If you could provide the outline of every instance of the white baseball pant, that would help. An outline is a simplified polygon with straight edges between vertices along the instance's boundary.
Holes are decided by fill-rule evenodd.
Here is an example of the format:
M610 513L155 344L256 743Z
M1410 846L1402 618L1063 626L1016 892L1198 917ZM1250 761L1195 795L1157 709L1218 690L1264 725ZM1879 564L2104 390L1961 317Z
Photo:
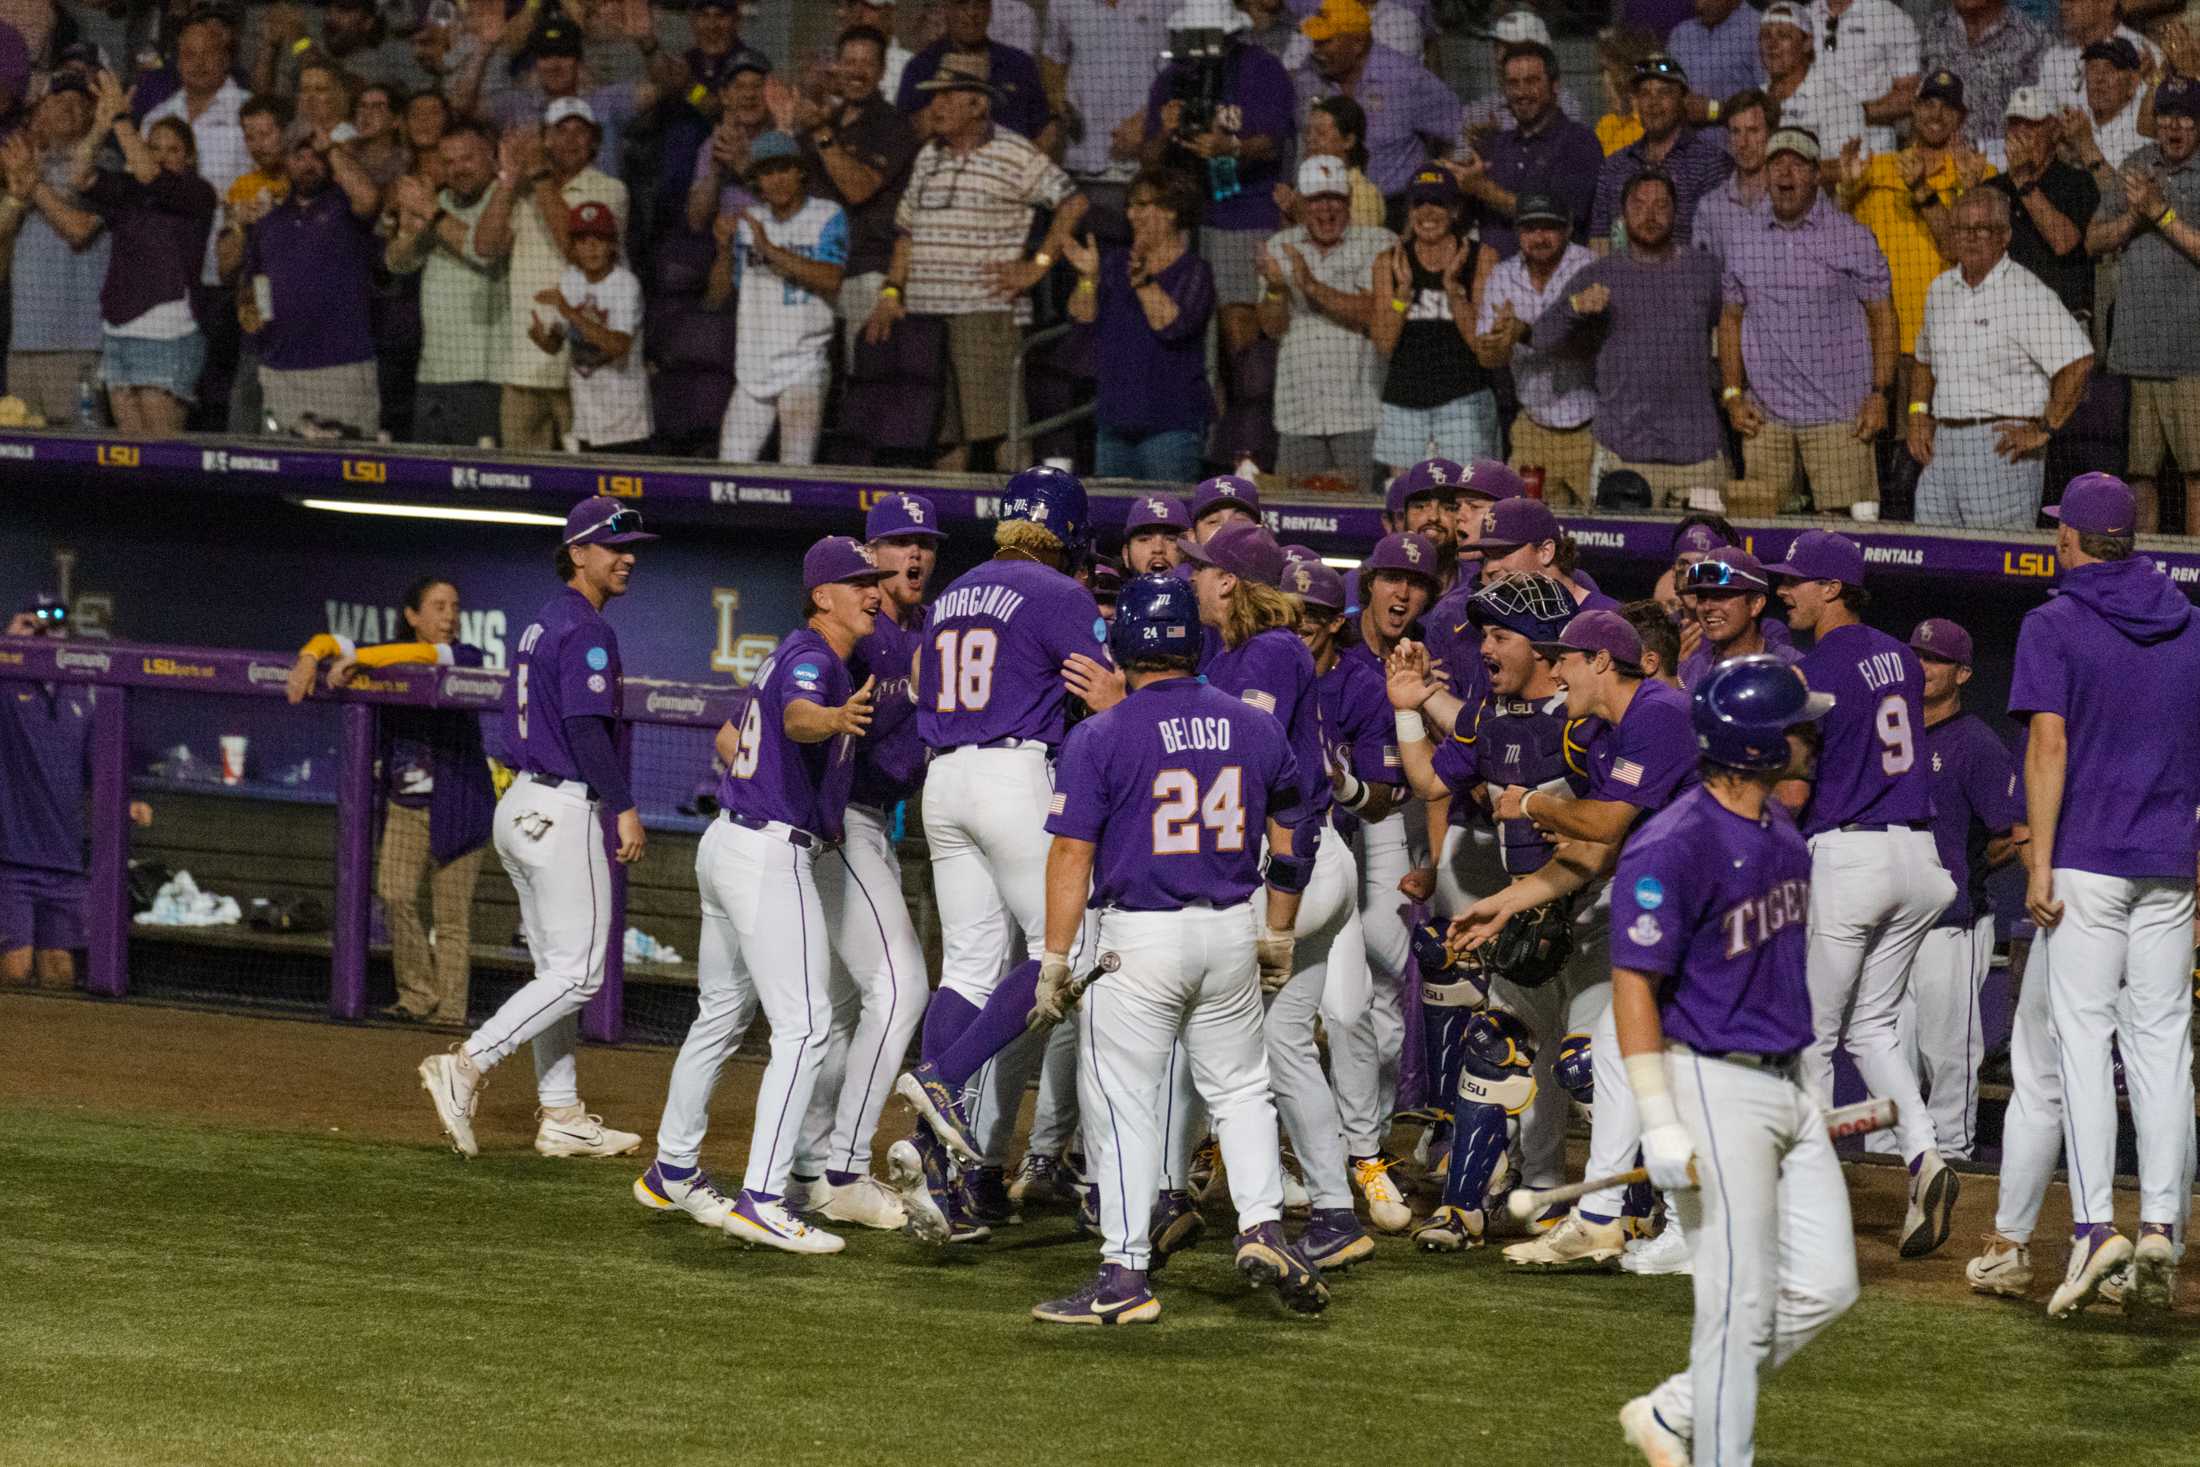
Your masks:
M1802 1056L1802 1081L1823 1107L1833 1103L1833 1049L1845 1043L1870 1094L1896 1101L1901 1154L1911 1160L1936 1147L1933 1120L1922 1099L1915 1072L1903 1061L1897 1020L1918 946L1955 894L1953 881L1941 866L1930 830L1900 828L1889 830L1827 831L1811 839L1812 874L1809 904L1807 972L1813 1011L1813 1040Z
M1555 1078L1554 1067L1560 1043L1571 1032L1591 1032L1611 1005L1611 981L1608 923L1577 924L1577 948L1563 971L1550 982L1535 988L1524 988L1499 978L1490 984L1490 1004L1525 1021L1536 1043L1531 1071L1536 1085L1534 1097L1518 1123L1521 1166L1519 1185L1534 1189L1560 1185L1566 1178L1564 1151L1572 1099ZM1599 1109L1605 1096L1600 1083L1597 1095ZM1596 1059L1596 1041L1592 1039L1592 1070Z
M1993 917L1986 913L1965 926L1934 926L1920 944L1897 1020L1898 1040L1904 1057L1925 1092L1938 1149L1944 1159L1969 1159L1975 1146L1978 1071L1986 1046L1979 998L1991 963L1994 942ZM1866 1138L1867 1150L1894 1154L1899 1144L1895 1134L1881 1130Z
M1079 1127L1077 1038L1073 1025L1056 1025L1049 1035L1043 1055L1033 1119L1027 1142L1027 1154L1060 1158Z
M1452 825L1447 829L1436 863L1435 910L1445 918L1456 916L1486 895L1502 889L1511 880L1503 866L1494 831L1485 825L1466 827ZM1464 793L1454 798L1469 798Z
M1397 887L1411 868L1405 811L1397 811L1376 824L1361 823L1357 837L1358 909L1370 982L1369 1002L1357 1023L1342 1023L1326 995L1322 1011L1330 1037L1330 1069L1348 1155L1374 1155L1382 1148L1396 1104L1404 1036L1404 977L1410 954L1409 900Z
M1211 1112L1241 1230L1281 1217L1282 1177L1253 946L1256 920L1250 903L1222 910L1192 908L1168 913L1108 911L1101 916L1099 944L1121 957L1121 968L1100 978L1084 995L1078 1009L1079 1089L1091 1175L1099 1186L1104 1259L1135 1270L1149 1266L1151 1209L1162 1178L1163 1110L1172 1055L1181 1043L1198 1094Z
M1675 1105L1694 1142L1699 1187L1670 1195L1693 1246L1694 1317L1689 1366L1651 1391L1651 1402L1668 1428L1692 1439L1696 1467L1748 1467L1752 1462L1760 1376L1778 1370L1854 1303L1859 1285L1847 1188L1820 1106L1804 1086L1780 1074L1674 1048L1666 1064Z
M2047 954L2047 998L2063 1081L2065 1130L2074 1222L2112 1223L2117 1114L2110 1045L2113 1037L2121 1053L2137 1141L2142 1223L2179 1224L2186 1212L2194 1115L2191 1026L2194 884L2189 875L2179 878L2124 878L2061 867L2052 870L2054 894L2065 905L2061 922L2040 932L2036 950Z
M579 1012L602 986L611 935L611 870L599 806L572 783L552 787L522 773L498 802L493 821L494 846L515 890L535 976L508 999L465 1043L465 1051L484 1072L532 1040L540 1105L549 1109L579 1104L576 1062ZM531 836L520 822L533 816L549 823Z
M1610 1177L1635 1168L1641 1139L1640 1115L1617 1041L1615 1016L1608 1000L1589 1031L1594 1095L1585 1177ZM1624 1186L1611 1186L1585 1195L1576 1205L1578 1212L1614 1219L1624 1212Z

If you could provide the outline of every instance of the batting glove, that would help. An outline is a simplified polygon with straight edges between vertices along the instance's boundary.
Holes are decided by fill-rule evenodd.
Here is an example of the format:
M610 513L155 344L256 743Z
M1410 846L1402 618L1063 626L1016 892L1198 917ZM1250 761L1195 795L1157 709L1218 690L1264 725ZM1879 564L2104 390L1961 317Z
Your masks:
M1273 994L1285 987L1293 974L1295 940L1292 932L1264 927L1256 942L1256 959L1261 987L1264 993Z
M1699 1185L1694 1169L1693 1142L1684 1125L1668 1123L1651 1127L1644 1131L1640 1142L1650 1181L1660 1190L1667 1192L1692 1189Z
M1050 953L1043 956L1036 992L1036 1004L1027 1019L1028 1024L1049 1026L1060 1023L1074 1003L1070 965L1066 956Z

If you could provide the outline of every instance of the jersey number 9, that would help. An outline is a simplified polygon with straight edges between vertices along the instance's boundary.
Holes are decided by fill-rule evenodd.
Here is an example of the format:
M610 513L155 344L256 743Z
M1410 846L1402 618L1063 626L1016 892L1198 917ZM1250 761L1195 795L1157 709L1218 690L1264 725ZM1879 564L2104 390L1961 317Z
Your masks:
M1200 854L1202 846L1201 827L1214 832L1214 852L1237 852L1245 850L1246 814L1242 799L1242 778L1240 766L1227 766L1218 771L1202 797L1197 777L1187 770L1165 770L1156 775L1151 795L1159 804L1152 817L1152 844L1155 855Z
M515 682L515 727L519 738L524 743L528 735L528 703L530 662L522 661L518 667Z
M1875 729L1883 747L1881 762L1883 772L1889 776L1898 775L1910 769L1915 762L1915 744L1905 704L1900 695L1889 695L1878 704L1874 718Z
M941 714L982 711L989 703L994 665L998 646L997 633L989 627L942 630L934 639L939 658L939 680L934 709Z

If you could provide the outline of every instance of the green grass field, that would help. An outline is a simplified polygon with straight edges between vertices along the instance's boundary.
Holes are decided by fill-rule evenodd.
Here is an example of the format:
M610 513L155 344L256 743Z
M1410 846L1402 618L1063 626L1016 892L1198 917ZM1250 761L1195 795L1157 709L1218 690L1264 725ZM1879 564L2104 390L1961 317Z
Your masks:
M1303 1321L1246 1294L1215 1241L1165 1273L1159 1326L1110 1332L1046 1328L1026 1318L1028 1305L1083 1281L1093 1257L1060 1213L1040 1216L983 1247L941 1256L894 1236L861 1233L838 1258L803 1260L738 1247L681 1219L647 1215L627 1198L627 1163L550 1163L511 1149L465 1165L437 1147L238 1130L19 1100L0 1105L0 1399L0 1463L630 1463L718 1458L780 1462L1531 1463L1549 1467L1633 1462L1611 1423L1617 1406L1683 1359L1690 1310L1686 1281L1510 1277L1494 1250L1434 1261L1395 1243L1338 1284L1327 1316ZM1791 1467L1813 1464L2181 1464L2200 1459L2193 1314L2144 1334L2112 1313L2051 1327L2038 1309L1980 1301L1943 1285L1871 1283L1858 1307L1767 1390L1759 1460Z

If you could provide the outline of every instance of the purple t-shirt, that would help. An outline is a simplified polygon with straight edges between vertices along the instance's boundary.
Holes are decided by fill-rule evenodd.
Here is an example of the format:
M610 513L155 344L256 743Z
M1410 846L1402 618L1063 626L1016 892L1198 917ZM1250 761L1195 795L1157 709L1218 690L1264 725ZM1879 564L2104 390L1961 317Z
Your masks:
M1698 779L1698 754L1687 695L1663 682L1643 680L1616 726L1602 726L1602 732L1586 744L1589 774L1586 798L1631 804L1643 810L1662 810Z
M616 715L622 669L617 637L605 618L579 591L567 586L546 604L521 636L505 708L521 770L573 781L583 777L563 726L570 717L612 718Z
M858 643L850 671L851 684L859 686L865 677L877 678L873 701L874 715L868 732L858 745L851 802L885 810L907 798L922 782L926 753L918 731L911 670L914 650L923 644L921 614L915 627L905 627L895 618L890 601L876 617L874 633Z
M2200 620L2183 593L2149 558L2090 564L2064 573L2059 595L2026 614L2020 629L2008 710L2018 717L2050 712L2065 719L2067 746L2065 790L2051 858L2053 866L2121 877L2193 878L2196 812L2200 802Z
M1894 637L1863 624L1849 624L1819 637L1798 666L1812 692L1831 693L1837 702L1819 722L1823 742L1811 799L1804 813L1803 832L1809 837L1850 824L1915 824L1931 820L1930 768L1919 747L1923 737L1922 666L1915 652Z
M829 839L840 838L855 767L854 737L843 734L818 743L798 743L785 733L783 719L789 705L801 700L825 709L845 704L853 690L849 669L821 635L806 626L787 635L758 671L738 727L740 741L736 756L719 782L718 799L720 806L750 820L780 822Z
M1069 576L1029 559L994 559L959 577L929 608L919 665L918 724L924 745L938 751L1014 738L1058 745L1065 734L1067 696L1060 667L1073 652L1109 664L1104 644L1107 627L1089 590Z
M1810 996L1806 980L1807 920L1811 864L1807 848L1783 806L1768 800L1763 818L1753 821L1737 815L1700 787L1651 818L1624 847L1611 888L1611 960L1614 967L1667 977L1658 997L1665 1036L1703 1052L1781 1055L1797 1052L1812 1039Z
M95 690L80 684L0 683L0 864L42 868L75 873L85 871L84 801L89 784L88 753Z
M1273 196L1296 133L1296 95L1292 79L1279 60L1256 44L1233 45L1227 52L1218 125L1241 138L1266 136L1276 141L1275 155L1264 161L1237 164L1238 192L1227 199L1209 200L1201 222L1210 229L1274 232L1282 221ZM1144 136L1151 140L1160 130L1160 109L1175 96L1181 65L1173 63L1159 74L1148 93Z
M1048 832L1097 845L1091 906L1168 912L1197 904L1226 909L1247 901L1259 884L1258 863L1268 818L1291 826L1304 818L1294 805L1301 775L1280 725L1241 700L1194 677L1153 682L1071 731L1057 763Z
M1933 832L1940 861L1956 884L1956 895L1937 921L1936 927L1968 927L1983 907L1986 870L1983 858L1988 839L2006 834L2025 816L2015 763L2007 746L1975 715L1963 713L1926 728L1925 741L1934 809Z
M1318 679L1317 692L1323 752L1332 765L1349 768L1357 778L1368 784L1402 785L1403 773L1396 741L1394 715L1387 698L1385 673L1371 651L1357 642L1342 652L1337 663ZM1359 818L1339 806L1332 806L1332 823L1340 835L1351 838L1360 826Z
M1202 431L1213 417L1214 399L1205 373L1205 338L1217 302L1212 267L1190 246L1154 279L1177 306L1176 318L1158 332L1150 324L1127 274L1128 250L1103 250L1097 284L1096 323L1099 369L1096 415L1101 427L1132 438L1172 431Z
M1819 197L1797 224L1782 224L1770 209L1752 215L1724 241L1724 296L1727 306L1742 308L1741 348L1750 390L1774 420L1795 426L1853 420L1871 385L1871 357L1865 305L1891 299L1891 278L1887 261L1872 233L1831 202Z
M1700 680L1717 664L1717 650L1707 637L1699 641L1695 651L1681 661L1675 673L1683 689L1692 692ZM1791 640L1774 643L1768 639L1762 653L1777 658L1791 667L1800 664L1803 656L1793 646Z
M1236 647L1225 647L1202 669L1208 683L1275 717L1285 732L1298 771L1301 819L1315 826L1330 808L1331 792L1323 759L1320 712L1312 657L1294 630L1278 627L1263 630ZM1302 838L1293 848L1296 856L1312 855L1315 841Z
M268 276L274 310L255 340L262 365L275 370L308 370L375 360L376 353L369 318L372 275L379 251L373 218L357 217L344 191L331 183L309 200L293 195L250 228L241 275L247 290L254 276Z

